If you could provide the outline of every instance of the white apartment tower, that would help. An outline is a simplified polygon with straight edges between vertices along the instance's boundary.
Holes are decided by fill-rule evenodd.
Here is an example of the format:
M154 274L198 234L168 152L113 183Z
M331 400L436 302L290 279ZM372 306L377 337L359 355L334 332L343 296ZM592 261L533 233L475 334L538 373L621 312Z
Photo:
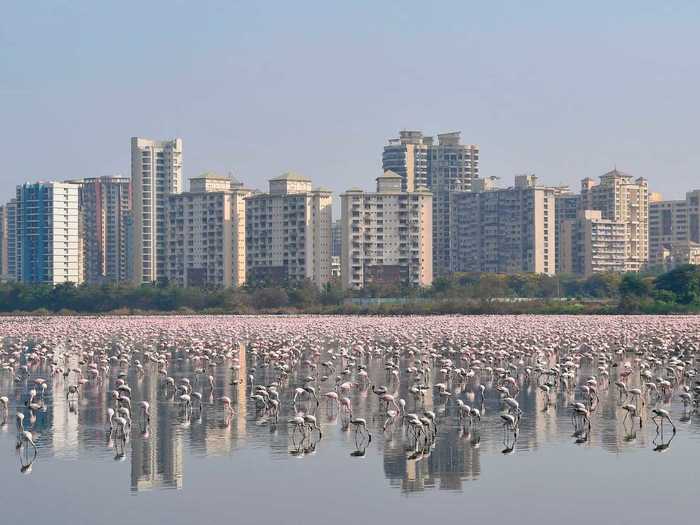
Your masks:
M211 173L206 173L190 180L190 192L168 195L165 230L166 238L166 258L165 275L170 283L182 286L238 287L245 283L245 198L250 192L232 178Z
M331 269L331 254L332 198L330 189L313 189L310 179L294 173L286 173L269 181L269 192L252 194L246 198L246 274L248 281L262 281L277 283L288 281L295 282L308 279L320 287L329 282Z
M80 233L79 228L79 185L71 183L46 182L18 185L16 195L17 279L23 283L56 285L67 282L80 284L82 280Z
M358 189L351 189L341 195L342 215L341 277L344 288L359 289L370 283L400 283L415 286L430 286L433 280L432 265L432 195L424 188L408 192L402 190L402 177L394 172L388 171L376 179L377 193L364 192Z
M631 176L614 169L600 177L599 184L589 178L582 180L581 193L581 201L582 209L595 210L601 211L602 218L616 222L621 222L625 224L625 271L638 271L644 268L649 260L649 194L647 181L642 178L635 179Z
M165 275L165 208L168 195L180 193L182 189L182 140L178 138L167 141L157 141L134 137L131 140L131 165L133 200L133 279L136 284L154 282Z

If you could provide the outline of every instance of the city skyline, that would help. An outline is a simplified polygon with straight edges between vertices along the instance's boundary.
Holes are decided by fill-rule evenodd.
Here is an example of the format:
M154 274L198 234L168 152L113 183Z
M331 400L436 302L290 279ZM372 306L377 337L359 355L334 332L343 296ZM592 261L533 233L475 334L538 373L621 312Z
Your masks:
M699 42L695 29L700 9L690 1L630 10L631 1L605 5L605 9L575 8L547 2L534 6L511 3L472 6L457 4L413 18L411 5L358 3L350 6L211 4L201 6L148 4L136 20L127 8L76 3L44 10L18 4L11 5L0 26L3 47L0 91L6 104L0 137L6 162L0 201L9 201L16 185L26 182L129 174L129 148L125 136L182 137L185 143L183 179L208 171L233 174L252 188L265 189L267 179L292 169L330 188L337 196L351 186L371 188L382 159L378 146L403 129L422 130L429 134L461 130L464 142L479 144L484 151L480 175L510 180L514 174L533 172L549 184L577 187L578 181L618 168L661 189L665 199L680 199L689 188L696 187L700 165L693 129L699 110L691 103L700 80L692 51ZM156 40L143 28L154 15L174 30ZM131 27L132 38L123 40L121 26ZM38 143L44 155L31 154Z

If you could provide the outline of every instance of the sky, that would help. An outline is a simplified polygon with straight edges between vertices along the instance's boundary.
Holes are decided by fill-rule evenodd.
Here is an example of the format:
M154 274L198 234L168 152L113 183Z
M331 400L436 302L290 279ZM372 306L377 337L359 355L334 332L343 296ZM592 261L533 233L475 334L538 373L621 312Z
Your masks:
M204 171L231 172L249 187L267 189L267 180L291 169L339 193L355 185L371 191L380 172L382 147L402 129L418 129L430 134L460 130L464 142L481 145L481 176L499 176L507 185L517 173L533 172L546 184L568 184L577 190L583 177L596 177L614 168L649 179L651 189L673 199L700 185L700 103L700 2L594 1L574 3L557 1L449 1L255 2L155 1L151 2L52 1L4 2L0 26L0 203L14 196L14 186L26 181L55 180L130 173L130 137L183 138L183 177L193 177Z

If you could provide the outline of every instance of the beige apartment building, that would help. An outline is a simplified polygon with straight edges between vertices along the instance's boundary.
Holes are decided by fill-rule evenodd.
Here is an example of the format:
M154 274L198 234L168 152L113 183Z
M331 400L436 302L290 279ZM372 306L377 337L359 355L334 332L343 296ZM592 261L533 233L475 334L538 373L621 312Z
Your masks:
M126 219L131 209L131 182L128 177L114 176L102 176L104 177L88 178L80 181L81 233L83 244L84 258L83 262L85 279L89 284L97 284L107 282L123 282L127 280Z
M582 209L595 210L601 211L602 218L612 221L625 223L625 264L624 271L638 271L644 268L649 262L649 193L647 180L640 178L635 179L629 175L615 169L599 177L601 182L597 183L589 178L583 179L581 187L581 197Z
M133 209L132 239L133 245L133 280L137 284L154 282L165 275L165 211L168 195L180 193L182 189L182 140L178 138L167 141L157 141L134 137L131 140L131 173L133 197L132 205Z
M341 277L344 288L359 289L370 283L402 283L414 286L430 286L433 280L432 265L432 195L424 188L409 192L403 191L401 175L387 171L376 179L377 189L375 194L352 188L341 195L342 250L341 261Z
M449 274L451 262L450 247L450 196L452 192L471 191L473 182L479 178L479 160L480 150L478 145L461 143L461 132L454 132L438 134L437 140L418 131L401 131L398 139L391 139L384 149L382 160L384 171L390 170L402 177L402 191L413 191L417 188L425 186L433 195L433 268L436 275Z
M613 221L602 218L602 212L598 210L580 210L576 219L565 219L561 226L561 241L557 244L562 247L559 256L561 263L561 272L589 277L595 273L606 272L625 272L625 243L626 227L623 222Z
M650 263L657 265L664 264L673 251L680 256L684 251L690 255L693 251L691 243L700 243L700 190L694 190L687 193L684 200L662 200L660 195L656 194L650 199L649 212L649 247ZM682 256L679 260L683 260Z
M246 198L246 272L248 281L278 283L308 279L320 287L326 284L331 278L331 252L332 196L331 191L323 188L313 189L311 179L290 172L269 180L269 193L254 193Z
M206 173L198 177L190 178L190 192L169 195L166 203L165 244L165 276L170 283L182 286L238 287L245 283L245 198L251 192L243 188L242 184L232 178L211 173Z
M494 188L488 179L474 186L474 192L452 192L450 206L452 210L450 226L451 257L450 272L479 272L510 273L529 272L549 274L555 274L556 250L555 227L555 189L538 185L535 175L521 175L515 177L515 185L509 188Z

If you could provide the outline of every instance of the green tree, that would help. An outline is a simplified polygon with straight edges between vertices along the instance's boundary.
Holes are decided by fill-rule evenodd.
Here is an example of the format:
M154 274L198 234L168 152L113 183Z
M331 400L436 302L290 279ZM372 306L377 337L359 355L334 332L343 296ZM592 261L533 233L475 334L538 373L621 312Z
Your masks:
M679 302L686 304L696 303L700 302L700 266L692 265L683 265L657 277L654 282L654 287L658 290L665 290L674 293Z
M639 275L635 273L626 273L622 278L619 287L619 295L624 298L637 297L646 297L650 294L651 288L648 282Z
M289 298L285 290L278 288L259 288L253 293L252 300L252 305L257 309L264 309L284 307L289 303Z
M339 305L343 303L345 294L341 284L338 280L334 280L325 284L320 297L321 303L325 305Z

